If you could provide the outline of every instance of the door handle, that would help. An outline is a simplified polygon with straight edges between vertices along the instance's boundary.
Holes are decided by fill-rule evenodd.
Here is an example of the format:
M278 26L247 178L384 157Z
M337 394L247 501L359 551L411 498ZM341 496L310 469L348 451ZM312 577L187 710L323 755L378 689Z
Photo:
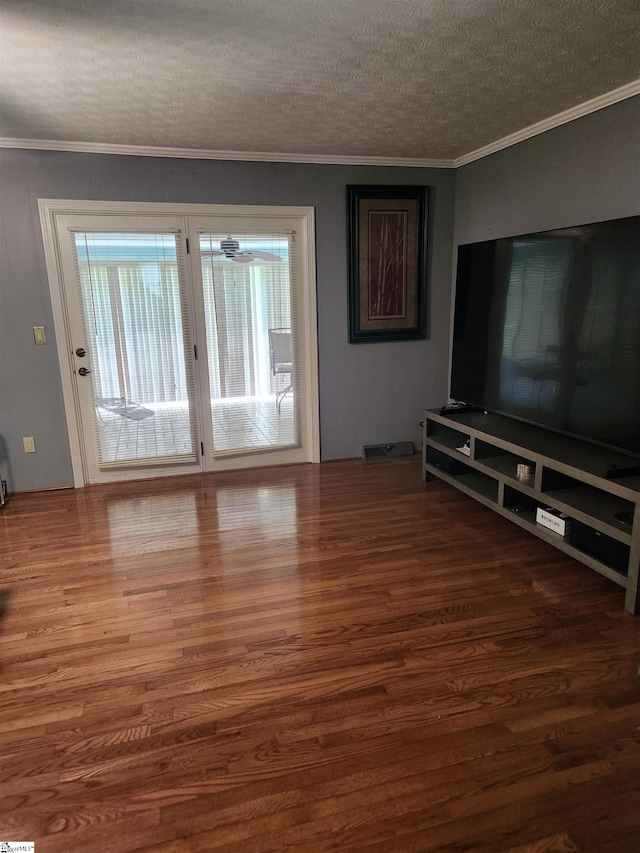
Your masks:
M84 377L91 373L91 371L85 367L81 367L78 371L79 375Z

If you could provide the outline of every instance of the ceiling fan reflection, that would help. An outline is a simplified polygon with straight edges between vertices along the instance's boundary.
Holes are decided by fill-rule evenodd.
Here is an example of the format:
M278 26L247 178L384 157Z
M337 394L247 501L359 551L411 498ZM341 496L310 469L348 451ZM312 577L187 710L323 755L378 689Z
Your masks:
M239 241L234 239L229 236L226 240L220 240L220 250L201 250L202 257L223 257L231 260L237 263L249 263L255 260L259 260L273 262L282 261L281 257L273 253L260 251L248 250L240 250L240 246Z

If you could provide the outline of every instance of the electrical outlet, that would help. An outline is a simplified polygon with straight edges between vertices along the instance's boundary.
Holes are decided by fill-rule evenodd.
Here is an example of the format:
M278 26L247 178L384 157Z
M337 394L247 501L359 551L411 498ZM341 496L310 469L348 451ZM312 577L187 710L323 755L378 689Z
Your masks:
M34 340L36 345L45 345L46 343L45 329L44 326L34 326L33 328Z
M35 441L33 437L23 437L23 444L25 453L35 453L36 451L35 445Z

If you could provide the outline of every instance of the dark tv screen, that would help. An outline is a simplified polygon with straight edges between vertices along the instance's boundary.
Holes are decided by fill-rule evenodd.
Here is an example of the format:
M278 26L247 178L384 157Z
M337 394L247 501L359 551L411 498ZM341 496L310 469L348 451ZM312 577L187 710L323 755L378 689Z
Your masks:
M453 342L451 398L476 406L640 456L640 216L459 246Z

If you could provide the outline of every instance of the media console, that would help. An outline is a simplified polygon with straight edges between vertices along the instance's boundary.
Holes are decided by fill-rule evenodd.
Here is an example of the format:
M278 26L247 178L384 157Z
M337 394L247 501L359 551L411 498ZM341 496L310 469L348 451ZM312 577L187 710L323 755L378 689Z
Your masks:
M494 414L477 411L442 414L439 409L424 412L423 441L424 480L442 479L626 589L624 607L631 614L640 614L639 570L640 566L640 474L616 478L607 477L607 471L630 468L636 462L624 454ZM568 517L567 532L563 535L535 522L538 507L555 511Z

